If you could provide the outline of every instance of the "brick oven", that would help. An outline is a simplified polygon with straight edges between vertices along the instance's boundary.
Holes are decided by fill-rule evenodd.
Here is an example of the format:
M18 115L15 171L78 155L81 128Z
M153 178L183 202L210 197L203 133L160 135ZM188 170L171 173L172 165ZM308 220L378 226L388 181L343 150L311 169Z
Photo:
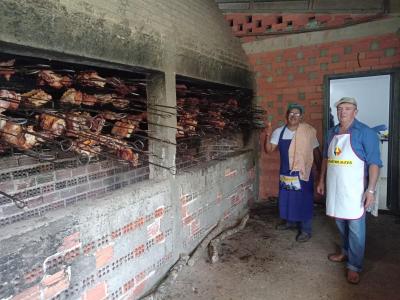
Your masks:
M247 212L248 203L257 196L256 161L252 131L263 111L252 106L252 78L239 42L233 39L214 1L179 1L151 2L114 0L110 1L23 1L8 0L0 2L0 23L3 29L0 35L0 133L1 139L0 170L0 298L10 299L136 299L146 294L161 280L182 254L190 254L217 223L233 225Z

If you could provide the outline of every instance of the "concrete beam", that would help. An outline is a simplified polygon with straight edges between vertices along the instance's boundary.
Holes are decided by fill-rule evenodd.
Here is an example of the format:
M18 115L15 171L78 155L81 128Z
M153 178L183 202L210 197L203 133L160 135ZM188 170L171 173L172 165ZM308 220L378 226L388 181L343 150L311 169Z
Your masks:
M400 17L393 17L387 19L365 23L338 29L304 33L288 35L242 44L246 54L253 54L274 51L283 49L309 46L314 45L350 39L361 38L369 36L386 34L398 31L400 27Z

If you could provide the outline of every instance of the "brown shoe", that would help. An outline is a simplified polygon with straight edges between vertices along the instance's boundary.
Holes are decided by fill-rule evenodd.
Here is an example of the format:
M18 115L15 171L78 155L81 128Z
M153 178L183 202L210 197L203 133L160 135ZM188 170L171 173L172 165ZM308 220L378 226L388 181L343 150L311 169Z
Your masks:
M328 255L328 259L333 262L343 262L347 261L347 256L341 253L333 253Z
M358 284L360 281L360 276L358 272L354 271L349 269L347 272L347 281L352 284Z

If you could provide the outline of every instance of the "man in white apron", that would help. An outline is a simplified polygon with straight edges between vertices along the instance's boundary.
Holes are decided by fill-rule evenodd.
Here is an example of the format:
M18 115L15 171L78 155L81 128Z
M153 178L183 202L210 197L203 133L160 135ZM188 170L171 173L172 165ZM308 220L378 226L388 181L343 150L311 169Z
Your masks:
M336 223L343 243L341 252L328 255L328 259L334 262L347 262L347 281L356 285L360 279L359 274L362 270L365 248L365 210L375 202L375 192L379 169L383 165L380 158L379 141L376 132L364 124L355 119L357 112L357 103L354 98L344 97L335 103L339 124L332 128L329 132L324 151L324 157L317 192L321 194L325 193L325 173L326 175L326 214L336 219Z

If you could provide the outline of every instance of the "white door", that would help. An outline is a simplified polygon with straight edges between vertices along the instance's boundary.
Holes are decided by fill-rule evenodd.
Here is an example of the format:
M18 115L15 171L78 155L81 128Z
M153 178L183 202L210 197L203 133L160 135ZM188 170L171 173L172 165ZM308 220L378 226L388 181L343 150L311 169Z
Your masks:
M381 75L377 76L356 77L341 79L330 79L330 104L331 112L333 117L331 123L337 124L338 122L334 103L342 97L355 97L358 103L358 112L357 119L371 127L382 125L389 129L389 114L390 92L390 75ZM388 148L388 129L379 131L381 150L381 158L383 163L377 188L377 194L379 202L379 209L387 209L387 178Z

